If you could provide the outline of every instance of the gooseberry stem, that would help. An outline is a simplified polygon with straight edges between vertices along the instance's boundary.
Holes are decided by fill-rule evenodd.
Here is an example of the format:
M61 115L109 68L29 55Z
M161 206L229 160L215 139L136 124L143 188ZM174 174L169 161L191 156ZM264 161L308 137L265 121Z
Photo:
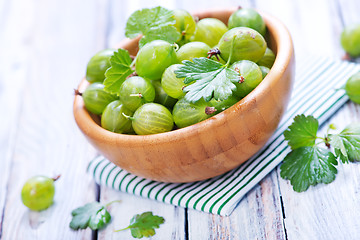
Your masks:
M107 207L116 202L120 203L123 201L119 200L114 200L110 202L106 204L105 203L105 207Z
M56 176L51 179L54 181L54 182L58 180L61 176L60 174Z
M125 230L130 229L130 225L129 227L123 228L124 229L114 230L114 232L119 232Z
M74 89L74 94L77 95L82 96L82 94L78 89Z
M206 107L205 109L205 113L208 115L210 115L216 112L218 110L214 107Z
M235 36L233 36L230 49L230 53L227 63L225 65L226 67L229 66L230 62L232 57L234 44Z
M130 120L134 120L134 118L125 114L126 113L122 113L122 115L126 118Z
M140 93L136 93L138 94L130 94L129 96L133 97L133 96L141 98L144 96Z

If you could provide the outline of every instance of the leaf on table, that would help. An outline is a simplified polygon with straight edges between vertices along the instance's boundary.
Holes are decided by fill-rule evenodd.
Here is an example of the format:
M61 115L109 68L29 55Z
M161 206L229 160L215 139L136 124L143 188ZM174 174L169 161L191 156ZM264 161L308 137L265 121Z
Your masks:
M162 224L165 222L164 218L159 216L153 215L153 213L151 212L143 212L145 213L135 215L130 221L130 225L126 228L118 230L116 231L122 231L128 229L130 229L133 237L136 238L149 237L155 235L155 228L159 228L160 224Z
M303 115L299 115L295 116L294 121L288 128L284 133L285 139L286 140L288 141L288 145L293 149L295 149L301 147L309 146L313 146L317 137L316 135L318 130L318 120L312 116L306 116L302 114Z
M101 229L103 227L111 220L111 217L109 213L106 209L106 207L98 202L93 202L87 204L72 211L72 219L70 223L70 228L75 229L73 230L84 229L88 227L89 227L93 230Z
M120 86L130 74L134 72L135 71L131 69L132 60L127 50L122 49L118 49L110 59L111 68L110 66L105 73L104 88L104 90L112 94L116 94L119 95Z
M356 124L352 124L346 127L343 131L338 134L329 134L330 144L334 147L336 156L337 157L344 163L348 163L349 161L353 162L356 161L360 161L360 124L358 123Z
M126 37L130 38L134 38L141 34L144 37L139 41L140 47L153 40L158 39L164 40L173 43L180 38L180 34L173 25L175 24L175 20L173 12L165 8L159 6L152 8L146 8L136 11L131 15L127 21L126 26L125 33Z
M187 84L194 82L190 85L185 87L184 91L188 93L185 96L186 99L191 102L196 102L202 98L206 101L208 101L214 97L217 100L224 100L232 95L232 91L236 89L235 83L239 81L238 73L237 72L218 62L207 58L202 57L200 58L195 58L191 61L186 60L182 62L183 66L179 67L179 69L175 71L177 78L185 78L184 83Z
M324 183L326 184L331 182L335 179L337 171L334 165L338 165L334 154L327 149L316 146L305 146L296 149L290 152L285 158L280 168L281 172L280 173L281 177L289 180L295 191L300 192L306 191L311 185L315 185L319 183Z

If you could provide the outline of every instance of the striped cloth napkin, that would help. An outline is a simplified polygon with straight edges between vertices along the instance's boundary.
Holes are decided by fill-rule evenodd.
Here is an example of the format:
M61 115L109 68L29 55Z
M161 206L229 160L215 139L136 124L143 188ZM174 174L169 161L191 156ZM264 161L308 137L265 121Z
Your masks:
M94 176L95 182L121 191L170 204L225 216L230 215L245 194L258 183L281 162L289 151L288 143L284 140L283 133L292 122L293 117L298 114L312 115L318 119L320 125L332 116L348 99L343 90L336 90L343 87L349 77L360 70L360 65L327 58L312 57L299 62L296 68L295 82L291 100L288 109L274 134L263 148L247 161L239 167L219 176L203 181L179 184L158 182L138 177L116 166L102 156L97 157L88 165L88 172Z

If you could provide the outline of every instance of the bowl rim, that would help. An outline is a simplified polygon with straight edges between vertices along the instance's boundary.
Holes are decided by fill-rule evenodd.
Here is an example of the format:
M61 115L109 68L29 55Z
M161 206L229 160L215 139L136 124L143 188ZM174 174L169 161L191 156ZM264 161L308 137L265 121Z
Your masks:
M195 124L182 128L173 130L168 132L149 135L132 135L116 133L106 130L96 123L87 110L81 97L76 95L74 100L73 109L75 120L80 129L84 132L87 137L95 140L99 140L107 142L115 142L124 146L127 146L135 144L154 145L164 142L169 142L178 141L200 133L204 131L210 131L211 129L224 124L229 116L240 108L244 110L251 108L251 102L262 97L261 92L266 92L274 81L278 81L280 77L285 71L291 60L293 54L293 43L289 32L284 24L275 17L261 11L258 11L264 19L267 27L267 31L279 34L273 34L274 41L277 49L275 61L268 74L258 86L246 96L234 105L222 112L215 115L210 118ZM224 9L207 9L203 11L191 13L196 16L210 12L234 12L238 8L226 8ZM83 91L90 84L84 77L78 87L78 91ZM121 43L129 42L129 39L124 39Z

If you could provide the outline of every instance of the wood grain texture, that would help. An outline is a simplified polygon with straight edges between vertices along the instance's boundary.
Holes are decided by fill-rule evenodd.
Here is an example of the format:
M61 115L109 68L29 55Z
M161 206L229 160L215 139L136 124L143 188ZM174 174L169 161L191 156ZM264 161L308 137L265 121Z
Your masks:
M359 172L359 164L344 165L340 164L336 180L332 183L328 185L321 185L311 188L304 193L298 193L294 192L291 185L286 181L280 178L278 167L277 172L280 180L280 191L283 199L285 220L284 221L288 239L359 239L359 228L360 224L356 217L359 213L358 192ZM320 54L337 58L341 58L343 52L339 41L341 32L343 28L343 18L350 18L352 15L352 21L360 21L357 13L360 8L357 5L356 1L314 1L310 6L307 2L301 1L277 1L275 5L270 4L265 1L261 1L261 6L266 9L277 12L277 16L287 24L294 39L295 53L300 59L307 55L311 55ZM348 123L360 121L359 114L359 106L349 102L345 107L338 111L334 117L327 122L336 124L341 131ZM289 8L286 12L284 9L273 7L276 5L285 5L288 4ZM325 127L319 134L324 134L326 129Z
M0 170L7 172L0 177L7 177L0 184L6 183L6 197L5 206L1 206L3 214L1 239L89 239L93 235L90 230L74 232L68 226L71 219L70 210L89 201L95 201L95 186L85 171L88 160L94 156L94 151L84 140L81 134L77 129L72 117L71 104L73 99L72 90L76 85L76 79L84 74L86 61L97 48L101 48L101 39L96 37L99 29L92 26L90 21L102 16L97 13L103 6L102 0L89 3L67 1L57 2L41 1L41 9L36 1L27 1L17 0L11 2L9 6L9 20L2 24L5 36L2 40L2 46L8 48L1 57L1 63L6 62L3 66L10 64L6 74L1 80L1 84L7 85L5 98L13 92L18 99L12 103L13 97L6 98L6 104L15 109L8 112L12 119L20 100L22 104L21 112L17 115L18 125L15 132L11 138L15 139L10 146L11 155L7 158L5 168ZM59 173L63 174L61 178L56 184L55 204L49 209L39 213L30 211L21 203L20 194L22 186L28 178L38 174L52 176ZM78 19L78 12L84 12L83 17ZM18 85L25 81L24 87ZM67 9L63 13L58 9Z
M294 192L291 185L286 181L281 179L280 184L281 193L283 197L285 212L285 225L289 239L360 239L360 221L357 217L360 213L360 198L359 194L360 168L360 164L355 164L341 164L337 167L338 171L335 181L327 185L322 184L311 188L303 193L298 193ZM349 103L337 113L337 115L330 119L327 123L334 123L340 131L348 124L354 122L360 122L360 110L359 106L352 103ZM324 127L319 135L325 134L327 127Z
M19 113L21 109L22 97L26 75L28 68L28 61L30 52L27 44L24 40L28 37L27 24L21 26L18 32L13 30L11 27L19 22L17 18L20 12L16 12L10 2L0 1L0 48L0 66L2 66L0 69L0 104L3 113L0 118L0 204L0 239L2 234L4 206L6 202L8 189L7 188L11 163L19 119ZM9 46L10 40L15 44ZM18 58L14 58L14 55L18 55Z
M113 218L110 226L98 232L98 239L106 240L111 239L130 239L130 231L127 231L115 233L114 230L128 225L130 220L134 215L147 211L153 211L153 213L164 217L166 222L160 228L156 230L156 235L150 239L185 239L185 211L186 210L169 205L165 205L157 202L123 193L104 187L100 187L100 201L105 203L119 198L122 202L111 206L110 213L112 214ZM112 47L117 45L120 41L124 39L125 33L125 24L127 19L131 13L139 9L139 5L149 7L156 6L160 4L168 8L174 8L175 1L115 1L110 1L110 13L108 16L108 32L107 47Z
M188 218L189 226L189 239L199 240L206 239L211 239L215 240L220 239L232 240L239 239L285 239L285 232L283 222L283 216L279 191L277 187L278 183L276 172L274 171L244 197L232 214L228 217L224 217L203 213L193 210L189 210Z
M100 201L104 203L110 202L114 200L119 200L122 202L112 204L109 210L113 217L111 222L107 228L98 232L98 239L100 240L131 239L131 235L130 230L118 232L114 232L114 230L125 228L129 225L131 219L134 215L149 211L152 211L154 215L162 216L165 220L165 223L160 225L160 229L155 229L156 235L150 239L159 240L165 239L170 240L185 240L185 210L182 208L172 206L142 198L136 196L110 189L102 188L100 197Z
M72 97L71 92L83 75L87 61L96 52L106 47L113 46L123 38L125 20L135 9L159 5L171 8L182 8L192 11L210 8L237 6L254 7L272 14L285 23L293 37L297 61L308 55L322 55L340 58L343 52L339 44L339 35L344 24L359 21L360 2L356 0L338 0L290 1L286 0L222 1L208 0L160 1L120 1L112 0L70 1L0 0L0 104L5 113L0 120L0 239L92 239L97 239L97 235L88 230L75 232L69 230L70 213L72 209L97 198L92 179L85 173L86 162L94 156L94 150L81 135L72 119L71 106ZM100 188L100 201L105 202L120 198L123 202L112 206L110 211L114 216L110 226L97 233L99 239L129 239L129 232L114 233L113 229L126 225L133 214L151 210L157 214L165 216L167 223L158 229L154 239L287 239L359 239L359 170L359 164L339 165L337 178L333 184L315 186L305 193L295 193L289 183L280 178L278 169L270 174L244 198L231 216L226 218L194 211L188 211L159 203L104 188ZM40 213L29 212L21 203L19 197L22 184L29 177L39 173L51 175L60 172L64 174L57 184L56 203L52 208ZM335 123L340 130L348 123L360 120L359 105L349 103L328 122ZM282 194L284 216L280 198Z

